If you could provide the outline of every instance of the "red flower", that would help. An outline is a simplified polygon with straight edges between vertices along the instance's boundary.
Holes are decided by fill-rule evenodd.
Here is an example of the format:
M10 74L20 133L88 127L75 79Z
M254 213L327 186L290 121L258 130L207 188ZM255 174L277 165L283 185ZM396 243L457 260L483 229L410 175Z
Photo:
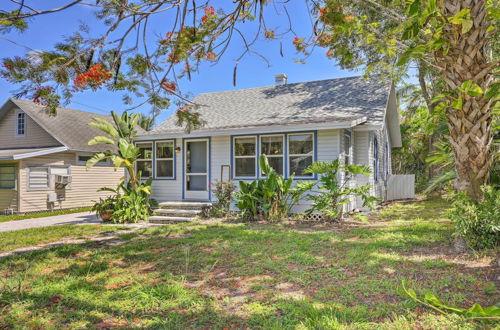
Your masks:
M177 91L177 86L175 82L170 82L167 80L163 80L161 86L170 93L175 93L176 89Z
M327 57L333 57L333 53L332 50L328 49L326 53Z
M111 79L112 75L100 62L91 67L87 72L77 75L74 81L75 89L80 90L90 87L91 89L96 90L100 88L106 82Z
M296 37L293 40L293 44L294 44L297 50L297 51L301 51L305 50L304 42L304 38Z
M210 52L206 55L208 60L213 60L215 59L217 55L213 52Z

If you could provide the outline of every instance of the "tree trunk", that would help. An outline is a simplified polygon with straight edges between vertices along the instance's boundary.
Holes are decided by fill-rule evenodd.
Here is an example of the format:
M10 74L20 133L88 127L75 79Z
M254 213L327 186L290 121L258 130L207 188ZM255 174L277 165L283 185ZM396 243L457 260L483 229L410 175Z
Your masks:
M443 37L447 42L450 48L445 55L441 50L435 54L437 64L441 67L440 75L449 90L457 90L463 82L470 80L477 84L486 92L492 81L492 71L495 65L489 61L487 54L488 44L490 36L487 30L491 23L487 18L486 0L444 0L442 11L445 17L453 16L462 9L469 8L473 25L469 32L462 33L462 26L448 23L443 30ZM474 97L465 95L463 99L463 106L460 111L449 107L446 112L450 134L450 141L454 151L457 176L457 186L459 191L464 191L473 199L481 198L480 186L486 183L492 163L491 151L492 139L492 99L486 99L483 95ZM459 97L457 92L454 97Z

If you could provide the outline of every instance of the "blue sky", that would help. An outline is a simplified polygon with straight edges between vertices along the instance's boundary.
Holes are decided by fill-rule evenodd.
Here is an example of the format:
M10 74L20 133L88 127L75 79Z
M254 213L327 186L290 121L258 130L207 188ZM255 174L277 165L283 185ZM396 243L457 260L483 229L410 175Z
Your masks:
M243 50L241 40L235 39L218 64L206 63L200 68L199 72L193 73L191 82L184 78L180 82L180 88L194 96L200 93L272 85L276 73L287 73L289 83L358 75L363 73L359 72L341 70L335 62L326 58L325 49L317 48L304 64L296 62L302 57L296 54L292 41L294 35L290 34L278 40L267 40L261 37L254 49L269 59L270 66L258 56L248 54L238 65L237 84L234 88L232 79L235 60ZM93 16L92 9L85 6L79 6L60 13L40 16L32 21L28 30L23 33L16 32L0 36L35 49L50 49L54 44L78 29L79 25L84 22L89 26L93 35L98 35L103 32ZM121 112L126 108L122 101L123 92L110 92L102 90L97 92L87 91L75 94L69 107L94 112L103 113L113 110ZM293 27L298 36L306 36L310 33L311 23L304 1L291 0L287 7L294 23ZM278 15L280 8L271 5L266 8L268 20L266 26L279 32L287 28L287 20L285 15ZM169 31L170 16L166 14L155 18L151 21L148 38L153 40ZM26 49L0 38L1 58L25 54ZM0 96L3 101L9 98L18 86L8 83L0 78ZM243 26L243 31L249 35L255 30L255 23ZM161 114L159 122L170 115L176 108L173 106ZM148 114L150 107L144 106L137 110ZM280 41L282 42L284 57L280 57ZM50 1L55 6L61 1Z

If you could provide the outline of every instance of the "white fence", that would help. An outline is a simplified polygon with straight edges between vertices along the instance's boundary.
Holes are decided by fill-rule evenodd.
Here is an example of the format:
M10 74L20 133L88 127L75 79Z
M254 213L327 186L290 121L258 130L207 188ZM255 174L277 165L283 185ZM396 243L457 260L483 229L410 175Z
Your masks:
M411 174L412 175L390 175L387 182L387 200L392 200L409 199L415 197L415 175Z

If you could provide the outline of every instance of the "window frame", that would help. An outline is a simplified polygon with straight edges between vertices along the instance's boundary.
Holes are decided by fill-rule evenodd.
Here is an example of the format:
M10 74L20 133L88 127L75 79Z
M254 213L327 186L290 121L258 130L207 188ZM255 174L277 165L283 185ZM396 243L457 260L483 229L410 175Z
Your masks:
M93 155L94 154L81 153L77 153L75 156L75 161L76 165L86 165L86 161L82 161L78 158L82 156L87 157L92 157ZM111 165L111 161L109 159L105 159L105 160L94 165L97 166L109 166Z
M286 136L287 143L286 144L286 160L287 174L286 178L288 178L292 175L290 167L290 157L299 156L305 156L309 157L309 154L290 154L290 137L300 135L311 135L312 139L312 164L316 161L317 144L316 137L316 132L310 131L303 131L305 132L288 133ZM317 174L312 174L307 176L297 176L299 175L294 176L294 180L317 180Z
M374 183L378 183L380 178L378 177L380 176L379 169L380 165L379 152L379 145L378 138L375 134L374 136L373 143L373 163Z
M147 162L147 161L151 162L151 176L149 177L143 177L141 172L141 181L144 181L152 177L154 178L154 162L155 146L154 141L139 141L134 144L139 149L138 145L143 144L150 144L152 153L151 152L151 157L152 158L148 159L137 158L134 165L134 169L136 174L138 173L137 170L137 163L140 162Z
M155 140L153 144L153 148L154 148L152 157L153 161L153 168L152 166L153 172L153 178L159 180L176 180L176 143L175 139L165 139L163 140ZM172 152L172 158L158 158L157 155L157 143L161 143L164 142L171 142L173 147ZM158 176L157 173L157 162L162 160L172 160L172 176Z
M342 138L343 143L344 165L349 165L353 164L353 150L352 135L352 131L347 129L345 129L343 133L343 140ZM347 152L347 157L346 155L346 151L345 138L348 138L349 142L349 146ZM348 158L348 162L346 164L346 158Z
M14 169L14 187L12 188L4 188L0 187L0 191L17 191L18 183L18 178L17 165L15 164L2 164L1 163L0 168L7 167L13 167ZM4 181L8 181L6 180L1 180Z
M258 135L242 135L238 136L233 136L231 145L232 149L231 154L233 165L232 173L233 179L242 179L240 180L249 179L257 179L259 174L258 158L260 153L258 139ZM235 150L236 152L236 140L240 138L253 138L255 142L255 155L251 156L237 156ZM243 159L245 158L254 158L254 162L255 174L253 177L249 176L236 176L236 159Z
M26 128L27 116L25 112L19 109L15 111L15 118L14 122L15 128L14 126L15 132L15 136L18 137L25 137L26 135ZM19 134L19 115L23 114L23 133L21 134Z
M262 154L263 156L262 149L263 151L262 144L262 138L269 137L273 137L280 136L282 139L282 154L280 155L266 155L267 158L277 158L281 157L282 161L282 169L283 173L281 173L285 178L286 174L286 167L285 163L286 149L286 144L285 140L286 138L286 134L261 134L263 135L258 135L259 143L259 152L258 157L259 159ZM262 171L259 166L258 171L259 178L260 177L266 177L262 172ZM257 161L258 163L258 158Z

